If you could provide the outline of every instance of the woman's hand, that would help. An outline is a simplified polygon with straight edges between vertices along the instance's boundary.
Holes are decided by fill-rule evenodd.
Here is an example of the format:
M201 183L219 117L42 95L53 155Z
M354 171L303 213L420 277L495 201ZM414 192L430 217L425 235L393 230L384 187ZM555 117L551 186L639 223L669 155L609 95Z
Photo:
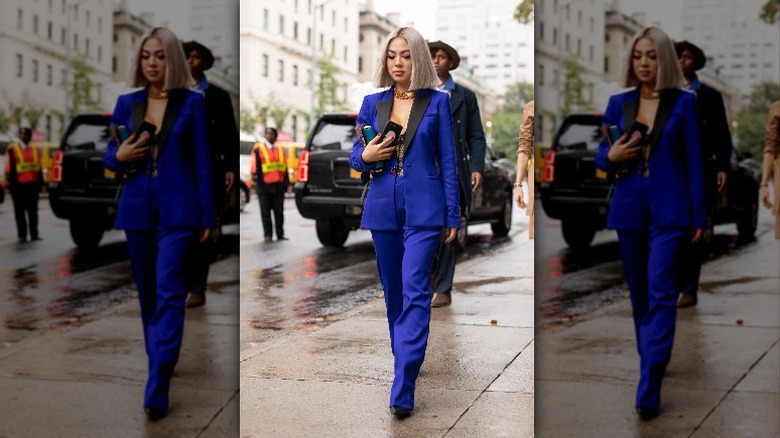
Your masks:
M124 142L120 145L116 153L116 159L120 162L129 162L144 159L150 151L150 147L143 145L149 140L149 134L145 131L140 134L140 135L136 142L135 136L137 135L133 134Z
M517 186L519 187L515 187L515 199L516 203L519 208L524 209L528 206L526 204L524 201L524 193L522 189L522 186Z
M443 243L448 244L455 240L455 239L457 235L457 228L445 228L445 239Z
M609 150L607 157L611 162L619 162L632 160L638 156L641 150L641 147L635 145L641 140L641 135L638 131L633 133L630 139L627 139L627 134L624 133L612 146Z
M362 160L366 163L372 163L384 160L389 159L395 151L395 147L388 147L395 137L395 133L389 132L382 143L378 143L380 136L378 135L367 144L361 156Z
M204 228L200 230L198 242L202 244L207 242L211 235L211 229L209 228Z
M765 208L770 209L772 208L772 203L769 197L769 192L768 187L766 184L762 184L760 189L760 193L761 201Z
M704 229L700 228L695 228L691 230L691 243L694 244L698 242L702 237L703 235Z

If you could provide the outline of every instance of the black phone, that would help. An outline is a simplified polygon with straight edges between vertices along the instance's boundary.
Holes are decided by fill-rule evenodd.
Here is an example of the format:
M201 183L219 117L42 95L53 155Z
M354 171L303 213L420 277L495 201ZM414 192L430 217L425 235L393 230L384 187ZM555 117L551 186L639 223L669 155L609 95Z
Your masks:
M385 126L382 132L380 139L380 143L384 141L386 136L389 132L393 132L395 135L394 139L391 142L387 147L394 147L398 143L400 139L400 135L403 128L402 126L392 121L388 121Z
M635 131L641 133L641 137L637 145L640 146L648 143L647 135L649 127L641 122L635 121L629 130L628 135L629 140Z
M157 129L157 126L149 122L145 121L143 121L137 130L137 134L136 139L142 134L140 133L147 132L149 135L149 139L153 139Z

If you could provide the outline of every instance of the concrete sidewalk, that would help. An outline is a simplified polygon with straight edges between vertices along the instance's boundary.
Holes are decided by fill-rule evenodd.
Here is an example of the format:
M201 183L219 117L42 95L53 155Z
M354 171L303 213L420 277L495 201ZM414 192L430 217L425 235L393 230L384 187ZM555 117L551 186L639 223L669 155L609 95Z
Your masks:
M208 303L204 308L187 309L182 352L172 381L170 415L161 421L149 422L142 410L147 364L137 299L128 300L92 317L86 323L53 330L25 340L0 351L0 437L44 437L57 436L80 437L215 437L238 436L238 370L236 364L238 353L238 256L230 256L213 264L209 276Z
M537 342L537 436L544 437L631 437L780 437L780 268L780 250L777 242L765 232L759 240L741 249L740 253L712 261L703 266L698 307L679 310L674 349L662 390L661 416L649 422L641 422L634 410L634 400L639 367L627 288L626 298L596 312L573 326L549 329L540 333Z
M523 231L523 242L506 251L462 261L457 267L452 307L433 309L427 355L417 382L415 411L411 417L402 421L393 418L388 409L389 391L393 376L384 301L380 297L343 315L336 321L319 329L282 336L241 352L241 437L362 437L385 436L414 437L529 437L533 437L534 389L533 242Z

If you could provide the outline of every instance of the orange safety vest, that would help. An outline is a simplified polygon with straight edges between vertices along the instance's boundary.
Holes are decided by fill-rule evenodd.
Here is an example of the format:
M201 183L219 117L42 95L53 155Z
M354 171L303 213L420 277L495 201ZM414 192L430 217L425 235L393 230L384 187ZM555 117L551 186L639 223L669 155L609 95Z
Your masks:
M287 169L286 160L283 148L276 146L270 151L265 143L260 142L255 145L255 150L260 158L264 184L270 184L283 182L287 173ZM257 174L256 164L256 160L252 160L252 174Z
M41 171L41 159L37 147L29 146L23 149L19 144L13 143L9 145L7 150L8 158L5 165L6 180L10 174L10 157L13 153L16 175L17 175L16 182L20 184L36 183L39 179L39 175Z

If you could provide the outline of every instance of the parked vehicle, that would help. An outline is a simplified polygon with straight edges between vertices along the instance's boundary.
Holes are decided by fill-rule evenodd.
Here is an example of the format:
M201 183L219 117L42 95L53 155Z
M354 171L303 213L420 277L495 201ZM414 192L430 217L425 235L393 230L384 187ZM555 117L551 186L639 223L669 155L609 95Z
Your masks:
M297 175L298 179L294 187L297 208L303 217L315 220L317 237L324 246L342 247L348 237L350 231L358 228L363 210L360 199L364 188L360 173L350 167L349 158L355 139L356 114L333 113L322 115L316 124L301 156ZM468 224L491 223L495 236L507 236L511 225L513 183L507 171L494 163L495 159L490 149L486 154L483 185L474 193L472 213L468 223L465 217L461 218L461 228L457 240L460 247L465 246Z
M72 241L82 250L91 250L98 246L105 231L112 229L114 225L117 205L119 184L114 173L103 166L103 159L110 136L108 128L110 123L111 114L79 114L72 119L53 158L51 173L51 180L48 186L50 207L57 218L68 220ZM222 224L235 223L239 215L233 211L225 211Z
M545 158L540 187L542 205L545 212L549 217L560 220L564 239L571 249L583 249L589 247L597 231L605 228L609 204L609 194L614 183L608 174L596 168L595 158L602 136L600 128L603 114L573 114L566 117L561 125ZM757 225L759 183L762 171L753 159L741 156L736 149L732 153L727 190L722 193L709 232L704 234L709 238L713 225L736 222L740 237L747 238L754 235Z

